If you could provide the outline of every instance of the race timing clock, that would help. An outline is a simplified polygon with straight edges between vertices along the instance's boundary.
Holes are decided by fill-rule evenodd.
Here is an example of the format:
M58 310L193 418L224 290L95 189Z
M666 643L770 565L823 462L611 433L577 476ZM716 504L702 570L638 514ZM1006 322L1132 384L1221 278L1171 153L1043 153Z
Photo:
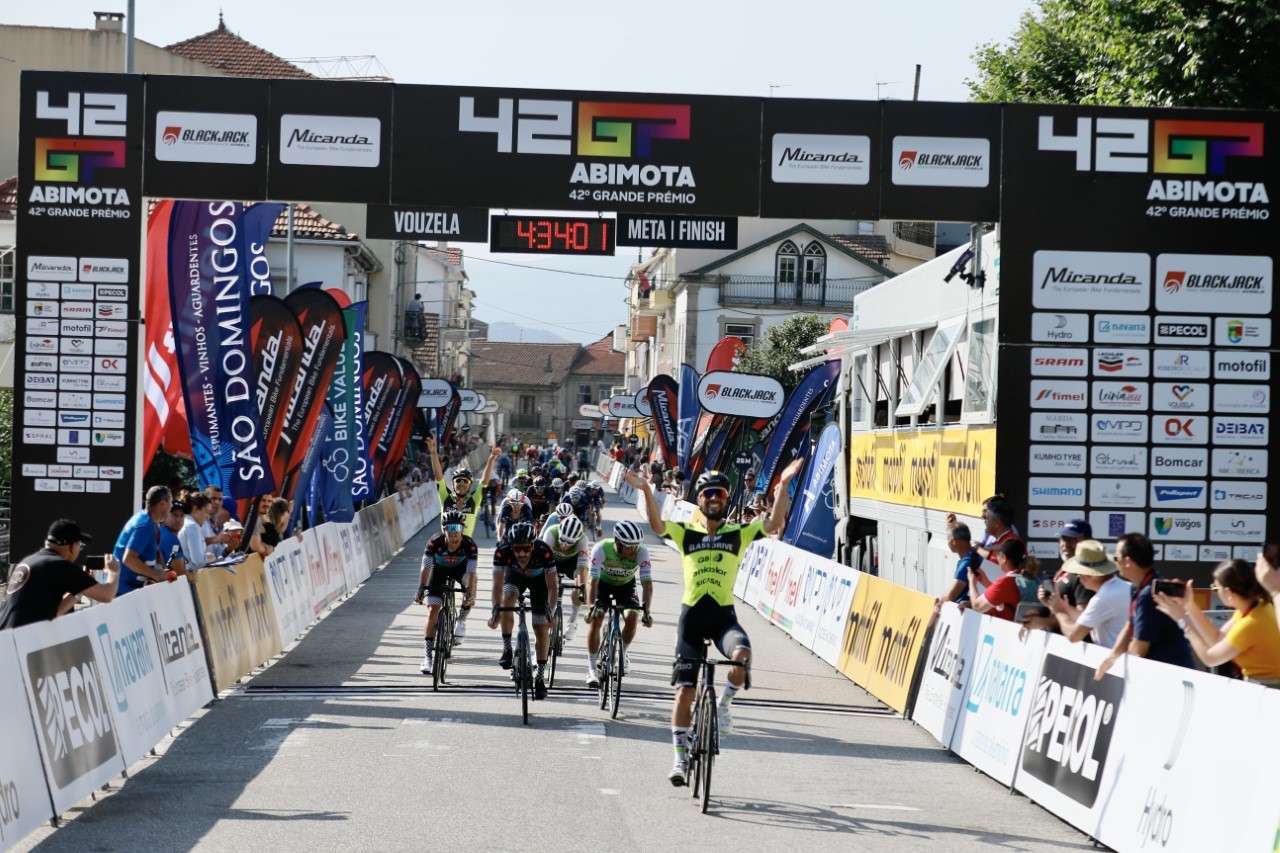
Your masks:
M609 218L525 216L493 215L490 224L490 248L492 252L554 255L610 255L614 254L616 235L616 219Z

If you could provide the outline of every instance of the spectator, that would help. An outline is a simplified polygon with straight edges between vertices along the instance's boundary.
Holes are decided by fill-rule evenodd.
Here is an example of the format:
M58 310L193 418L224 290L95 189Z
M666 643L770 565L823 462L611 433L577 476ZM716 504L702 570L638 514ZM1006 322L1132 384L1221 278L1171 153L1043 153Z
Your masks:
M405 326L407 335L417 338L422 338L423 318L423 307L420 294L416 293L408 302L405 311Z
M1094 643L1113 648L1128 622L1132 585L1118 575L1118 565L1106 553L1101 543L1095 540L1083 540L1077 544L1075 556L1064 564L1064 570L1079 576L1083 585L1094 594L1081 612L1071 607L1055 588L1051 593L1042 591L1041 600L1049 606L1051 613L1049 617L1033 616L1026 620L1028 628L1058 628L1064 636L1072 642L1080 642L1087 637Z
M168 516L160 523L159 562L167 570L185 578L188 575L185 558L178 535L184 527L187 513L187 505L178 501L173 501Z
M1059 554L1063 565L1053 579L1059 595L1064 597L1070 606L1081 609L1086 605L1093 594L1081 582L1079 576L1065 571L1065 564L1075 556L1076 549L1080 541L1093 538L1091 525L1086 519L1076 519L1063 526L1059 538Z
M1011 539L1021 539L1013 524L1013 510L1011 504L1001 495L995 495L985 500L982 518L984 522L984 535L977 549L985 561L999 562L993 555L996 547Z
M152 486L146 493L145 504L146 508L136 513L126 524L119 535L113 551L115 558L121 565L117 595L124 595L144 586L148 580L159 582L170 580L169 571L163 567L159 552L161 536L160 526L168 516L172 505L172 496L168 488L163 486Z
M1267 593L1272 601L1273 608L1280 612L1280 607L1275 606L1280 599L1280 569L1275 568L1280 559L1280 546L1269 542L1259 553L1255 565L1255 577L1259 584Z
M969 606L969 568L978 568L981 562L981 558L972 542L970 527L961 523L955 523L949 527L947 535L947 549L958 557L953 583L935 607L935 613L939 612L942 604L946 602L954 602L963 607Z
M1125 652L1176 666L1194 667L1189 642L1171 618L1158 610L1153 596L1155 591L1154 583L1162 577L1154 568L1154 547L1149 538L1143 534L1131 533L1121 536L1117 541L1115 557L1119 575L1132 585L1129 619L1117 640L1111 654L1098 666L1094 679L1099 680Z
M261 544L268 549L263 556L269 556L285 537L290 523L290 518L293 507L291 502L283 498L276 498L270 503L266 516L263 520L262 529L260 535ZM302 535L300 530L296 535L301 542Z
M178 534L188 571L202 567L208 560L208 553L204 528L208 521L211 500L204 493L196 493L191 495L187 504L188 509L182 530Z
M274 544L270 546L265 546L262 534L274 500L274 495L266 494L257 498L257 503L248 535L249 551L257 554L265 559L270 554Z
M1014 620L1018 604L1027 601L1034 602L1039 570L1038 559L1026 553L1026 545L1020 539L1007 537L1001 542L993 546L990 552L994 556L1003 574L980 594L979 589L980 582L986 579L976 560L968 567L968 580L970 605L975 611L1010 621Z
M24 558L10 570L7 588L7 596L0 610L0 630L52 619L71 611L79 594L105 604L112 601L117 593L119 564L111 555L106 558L107 582L99 583L83 568L75 563L92 538L81 531L77 523L69 519L60 519L50 526L42 549Z
M1238 666L1245 680L1280 689L1280 630L1277 626L1275 610L1267 593L1258 582L1255 573L1244 560L1234 559L1220 562L1213 572L1214 588L1224 605L1236 611L1223 629L1213 625L1195 603L1191 583L1187 581L1181 598L1155 592L1156 607L1175 621L1184 632L1198 658L1205 666L1214 667L1232 661Z

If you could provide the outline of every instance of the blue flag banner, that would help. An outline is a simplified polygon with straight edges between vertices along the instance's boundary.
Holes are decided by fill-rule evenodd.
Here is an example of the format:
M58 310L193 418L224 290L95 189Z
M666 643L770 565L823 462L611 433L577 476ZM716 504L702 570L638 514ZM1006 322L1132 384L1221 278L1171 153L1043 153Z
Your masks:
M286 205L278 203L257 203L245 209L243 215L249 291L250 295L274 295L269 262L266 255L266 249L274 224L285 209Z
M314 506L320 506L326 521L350 521L355 511L351 496L354 463L357 450L354 390L358 384L354 370L354 345L349 334L342 346L332 379L326 391L325 406L332 421L321 450L321 462L316 474L323 482ZM352 313L344 309L344 322L353 319ZM317 429L314 441L322 437Z
M794 544L807 551L830 559L834 552L836 520L834 494L834 469L829 473L814 509L802 527Z
M840 430L838 424L829 424L820 435L790 513L783 539L786 543L804 547L800 542L801 533L814 513L822 511L822 492L830 486L841 445Z
M691 475L689 462L692 449L695 427L702 411L697 398L697 389L699 378L697 371L688 364L682 364L679 382L679 396L677 408L678 433L677 448L678 463L687 478Z
M170 233L170 300L175 341L196 470L201 486L217 484L232 498L247 498L271 492L276 486L264 448L254 382L254 361L250 346L248 246L265 240L269 233L247 234L240 203L220 201L216 202L176 202L172 210Z
M309 526L316 525L316 511L318 504L312 493L312 480L320 470L319 466L325 439L332 432L333 418L327 406L322 405L313 433L313 439L309 442L296 479L294 494L290 496L295 501L295 507L305 507ZM295 511L295 515L302 515Z
M809 418L815 410L826 404L834 393L841 363L840 359L831 359L812 368L787 399L776 426L769 440L764 464L757 479L756 491L766 491L771 488L781 467L789 463L800 441L807 436Z
M353 501L369 500L375 497L372 485L372 474L365 419L365 390L363 382L364 371L363 366L365 341L364 332L368 305L367 300L353 303L343 310L348 332L345 345L348 357L347 364L352 384L353 426L350 443L353 447L353 460L351 486L351 497Z

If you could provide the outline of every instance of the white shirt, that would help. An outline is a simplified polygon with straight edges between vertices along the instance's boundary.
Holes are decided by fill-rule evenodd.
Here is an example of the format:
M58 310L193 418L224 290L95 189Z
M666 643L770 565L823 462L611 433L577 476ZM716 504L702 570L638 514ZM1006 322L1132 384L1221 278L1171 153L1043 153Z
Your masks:
M177 535L188 568L201 568L206 561L206 547L204 541L204 534L201 525L195 522L191 516L187 515L184 520L184 525Z
M211 515L200 527L202 536L207 540L217 535L213 525ZM225 551L226 545L219 543L205 546L208 553L215 558L220 556Z
M1091 629L1090 638L1099 645L1111 649L1128 621L1131 598L1132 584L1116 575L1107 580L1089 601L1077 622Z

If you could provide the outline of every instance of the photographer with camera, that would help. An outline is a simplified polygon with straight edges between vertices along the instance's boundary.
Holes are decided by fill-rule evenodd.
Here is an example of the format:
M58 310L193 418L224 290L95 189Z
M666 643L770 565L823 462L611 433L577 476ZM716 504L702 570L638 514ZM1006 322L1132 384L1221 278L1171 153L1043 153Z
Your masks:
M1274 688L1280 688L1280 630L1277 626L1275 610L1268 595L1256 578L1254 568L1243 560L1233 559L1220 562L1213 572L1213 587L1224 604L1236 611L1221 630L1207 618L1194 601L1191 582L1186 583L1179 597L1157 591L1154 595L1158 609L1175 620L1179 629L1183 630L1196 655L1205 666L1214 667L1233 660L1246 680Z
M1056 625L1063 635L1073 643L1088 639L1100 645L1114 647L1127 621L1131 583L1117 576L1118 564L1107 555L1101 543L1096 540L1082 540L1077 546L1075 556L1065 562L1063 568L1066 572L1079 576L1081 583L1093 594L1085 608L1079 611L1072 607L1055 587L1052 592L1042 589L1040 593L1040 601L1049 607L1050 616L1030 616L1022 623L1030 629L1050 629Z
M1194 667L1190 644L1172 619L1157 608L1153 594L1159 592L1181 597L1183 590L1182 582L1162 579L1154 567L1154 546L1146 535L1130 532L1117 539L1115 558L1120 576L1133 585L1128 621L1117 640L1110 655L1097 667L1094 680L1101 680L1103 676L1123 654L1128 653L1177 666Z

